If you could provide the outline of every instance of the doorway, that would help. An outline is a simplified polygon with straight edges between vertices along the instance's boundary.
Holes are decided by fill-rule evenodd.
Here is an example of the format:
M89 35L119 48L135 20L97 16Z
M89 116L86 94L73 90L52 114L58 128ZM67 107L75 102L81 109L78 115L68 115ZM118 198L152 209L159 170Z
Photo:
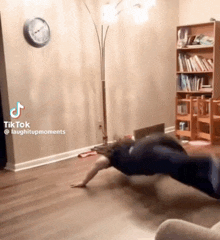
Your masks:
M4 122L3 118L2 103L1 94L0 96L0 169L3 169L6 165L7 160L6 155L6 144L4 132Z
M9 163L11 164L13 169L14 159L13 146L12 137L10 136L5 137L7 136L4 134L4 120L9 119L10 119L9 102L8 89L6 73L5 59L4 52L3 35L2 28L1 15L1 11L0 13L0 64L0 115L0 169L6 168ZM7 143L6 145L6 141L7 139Z

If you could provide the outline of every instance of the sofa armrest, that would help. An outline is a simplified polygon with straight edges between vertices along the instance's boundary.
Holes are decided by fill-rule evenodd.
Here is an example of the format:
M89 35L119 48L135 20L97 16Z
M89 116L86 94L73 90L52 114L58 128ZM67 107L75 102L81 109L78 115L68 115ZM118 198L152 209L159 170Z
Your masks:
M165 221L159 226L155 238L155 240L220 240L220 234L208 228L203 227L199 225L185 221L177 219L170 219Z
M220 221L214 225L211 229L211 230L216 231L220 233Z

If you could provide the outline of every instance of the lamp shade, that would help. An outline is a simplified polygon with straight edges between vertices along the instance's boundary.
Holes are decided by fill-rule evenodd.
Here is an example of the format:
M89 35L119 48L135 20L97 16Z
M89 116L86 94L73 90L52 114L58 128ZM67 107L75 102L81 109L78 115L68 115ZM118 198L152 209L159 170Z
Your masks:
M117 22L118 18L117 14L118 14L117 10L116 10L115 6L108 4L106 4L102 6L102 22L105 23L109 24Z
M140 8L136 8L131 11L131 12L133 16L133 18L136 24L140 24L145 22L148 21L148 11L145 9Z
M156 0L144 0L146 1L142 1L144 6L147 8L155 7L156 5Z

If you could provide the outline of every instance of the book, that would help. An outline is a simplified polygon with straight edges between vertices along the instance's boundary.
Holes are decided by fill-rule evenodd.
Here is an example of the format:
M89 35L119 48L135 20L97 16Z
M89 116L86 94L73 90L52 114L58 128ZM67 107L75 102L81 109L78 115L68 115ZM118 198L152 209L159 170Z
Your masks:
M187 65L185 59L185 55L181 54L181 59L183 66L183 71L189 71L187 69Z
M186 84L185 75L181 74L181 87L182 91L187 91L187 87Z
M201 79L200 77L197 81L196 90L197 91L200 89L201 85Z
M189 58L193 71L197 71L196 70L193 59L192 57Z
M188 38L187 45L191 45L193 42L196 36L197 35L192 35L188 36Z
M185 55L185 60L187 67L187 71L190 72L192 71L191 65L189 59L187 55Z
M202 63L200 59L197 55L193 56L195 57L195 61L196 61L201 71L205 71L205 68Z
M187 60L189 68L189 71L192 72L193 70L189 57Z
M205 66L206 70L207 71L213 70L212 69L212 67L210 66L205 58L202 58L202 60Z
M198 34L200 35L196 35L196 38L195 36L193 43L192 41L192 45L199 45L200 43L200 39L204 37L204 35L202 34Z
M201 40L199 40L201 45L214 45L214 38L209 36L204 36L199 39Z
M179 67L179 71L183 72L184 71L181 57L181 55L179 52L178 59Z
M187 104L185 103L180 103L179 105L178 103L177 109L177 113L181 115L186 115L187 113Z
M209 63L212 68L213 68L213 60L212 59L208 59L207 62Z
M179 75L177 75L177 91L181 91L182 90L181 87L181 76Z
M203 70L199 67L199 65L196 60L195 57L196 56L192 57L192 58L196 71L200 72L201 71Z
M206 92L212 92L213 89L211 88L200 88L199 91Z
M207 69L205 64L203 60L203 59L205 59L200 56L198 56L200 62L203 67L204 71L208 71L208 69Z
M189 77L188 76L187 74L186 79L186 87L187 91L191 91L192 90Z
M209 85L202 85L202 88L211 88L213 86Z

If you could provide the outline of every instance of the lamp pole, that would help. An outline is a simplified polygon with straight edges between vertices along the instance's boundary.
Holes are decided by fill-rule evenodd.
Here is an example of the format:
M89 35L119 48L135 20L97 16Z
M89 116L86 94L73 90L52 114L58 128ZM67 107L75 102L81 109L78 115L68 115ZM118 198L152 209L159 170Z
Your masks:
M108 144L108 140L107 123L107 114L106 97L106 89L105 72L105 44L108 31L109 27L109 25L106 30L105 35L103 35L103 26L102 24L101 37L101 72L102 92L102 96L103 114L103 141L104 145L106 145Z
M105 71L105 46L107 34L109 29L109 24L107 27L104 33L104 27L102 23L101 28L101 37L99 37L98 29L93 19L90 11L88 7L85 2L83 2L91 17L93 24L95 28L99 46L100 56L100 67L101 73L102 91L102 100L103 118L103 130L102 128L103 136L103 144L106 145L108 144L108 140L107 123L107 115L106 96L106 90ZM122 2L121 0L119 3ZM118 7L118 4L117 5Z
M102 83L102 99L103 119L103 126L102 130L103 134L103 144L106 145L108 144L108 140L107 121L107 115L106 96L106 90L105 71L105 46L107 35L109 29L109 25L108 24L104 32L104 26L105 25L101 24L101 36L99 36L99 34L97 26L87 5L83 0L83 2L84 4L89 13L92 20L93 24L94 25L98 41L99 46L100 58L101 81ZM124 0L120 0L111 10L113 9L114 10L112 14L114 18L115 17L120 14L123 10L121 10L117 12L116 10L118 7ZM141 4L136 2L138 1L136 0L132 7L141 8ZM148 0L151 4L151 6L155 5L155 0ZM146 12L145 15L143 16L146 16Z

